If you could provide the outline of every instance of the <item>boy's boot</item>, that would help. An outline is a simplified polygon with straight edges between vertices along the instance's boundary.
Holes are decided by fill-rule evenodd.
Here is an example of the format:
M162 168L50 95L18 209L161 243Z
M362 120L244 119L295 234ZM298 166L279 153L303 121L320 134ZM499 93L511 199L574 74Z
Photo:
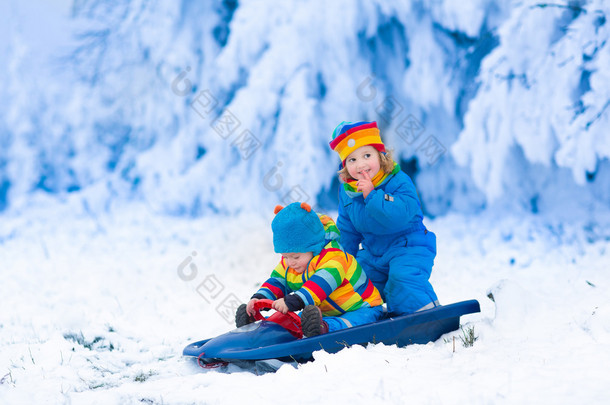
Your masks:
M241 304L237 309L235 319L236 326L239 327L255 322L254 318L247 314L246 307L248 306L245 304Z
M328 324L323 319L321 310L317 306L313 305L306 305L301 314L301 325L304 336L309 337L327 333L329 329Z

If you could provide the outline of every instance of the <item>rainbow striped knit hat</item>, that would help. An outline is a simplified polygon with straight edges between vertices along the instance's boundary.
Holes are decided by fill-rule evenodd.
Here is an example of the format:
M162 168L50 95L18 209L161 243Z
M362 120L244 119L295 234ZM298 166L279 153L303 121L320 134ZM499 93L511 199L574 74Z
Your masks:
M357 149L363 146L369 145L383 153L385 152L385 147L380 137L380 133L376 122L347 122L343 121L333 131L332 140L329 144L332 150L336 151L342 160L344 167L347 156Z

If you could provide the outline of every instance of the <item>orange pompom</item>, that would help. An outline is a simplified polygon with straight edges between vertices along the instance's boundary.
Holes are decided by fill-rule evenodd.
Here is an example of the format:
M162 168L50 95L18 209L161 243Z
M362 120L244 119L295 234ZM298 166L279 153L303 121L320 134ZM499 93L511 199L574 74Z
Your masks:
M300 204L301 208L302 208L308 212L311 212L311 208L310 205L304 202Z
M281 211L284 207L280 205L276 205L276 207L274 209L274 214L278 215L276 214Z

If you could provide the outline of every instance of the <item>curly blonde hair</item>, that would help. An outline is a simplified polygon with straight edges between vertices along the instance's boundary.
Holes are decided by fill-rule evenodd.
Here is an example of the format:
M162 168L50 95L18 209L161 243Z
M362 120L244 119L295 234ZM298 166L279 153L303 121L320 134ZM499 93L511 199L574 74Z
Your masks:
M380 164L380 170L382 170L386 173L391 173L394 168L394 162L391 151L386 151L386 153L382 153L378 151L377 152L379 156ZM341 180L346 181L350 181L355 180L349 173L345 165L338 173Z

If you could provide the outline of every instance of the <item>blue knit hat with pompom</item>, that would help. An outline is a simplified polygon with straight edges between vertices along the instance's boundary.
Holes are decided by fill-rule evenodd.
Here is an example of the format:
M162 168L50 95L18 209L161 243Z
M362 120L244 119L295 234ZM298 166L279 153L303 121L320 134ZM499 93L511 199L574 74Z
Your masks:
M276 215L271 224L273 236L274 249L276 253L300 253L313 252L314 256L319 254L325 246L325 232L324 227L318 216L311 208L308 204L296 202L283 207L278 205L275 209Z

